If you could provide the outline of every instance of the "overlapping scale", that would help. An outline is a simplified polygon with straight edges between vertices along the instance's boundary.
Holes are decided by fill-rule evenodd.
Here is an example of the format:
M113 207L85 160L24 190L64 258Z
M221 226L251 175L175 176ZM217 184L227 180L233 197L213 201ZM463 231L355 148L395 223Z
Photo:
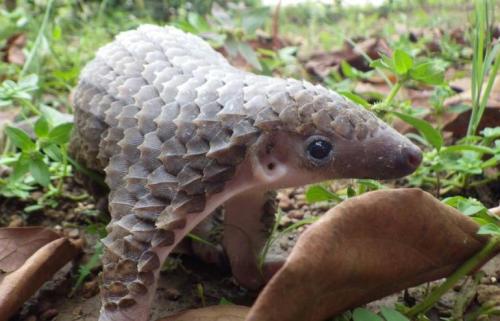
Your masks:
M377 118L323 87L313 85L309 82L260 76L234 69L223 57L200 38L170 27L145 26L118 35L115 41L99 50L94 60L85 67L73 99L75 106L75 130L70 150L77 160L88 167L105 172L106 182L110 189L109 204L112 220L108 228L110 234L102 241L105 246L103 277L103 306L106 311L114 311L135 305L140 296L151 295L147 288L155 283L155 272L161 264L156 249L174 247L190 219L203 210L213 194L223 192L225 184L234 176L249 147L255 143L262 132L287 131L306 135L318 131L330 132L348 139L361 140L373 135L381 125Z

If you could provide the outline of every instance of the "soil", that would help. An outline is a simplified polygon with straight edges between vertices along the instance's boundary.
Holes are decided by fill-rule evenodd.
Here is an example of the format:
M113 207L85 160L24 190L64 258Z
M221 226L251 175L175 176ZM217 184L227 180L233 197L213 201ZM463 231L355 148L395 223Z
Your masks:
M93 321L97 320L100 305L98 291L97 275L100 267L97 267L73 296L69 297L78 275L78 267L90 259L98 236L90 231L96 227L103 227L107 215L96 209L95 202L89 197L82 201L72 201L64 198L54 209L47 209L27 214L22 209L30 203L2 199L0 205L1 212L10 214L0 216L0 226L15 226L38 225L51 226L62 234L74 239L82 238L85 242L85 252L77 262L70 263L39 291L36 296L26 303L17 316L13 317L10 321L44 321L48 320L69 321ZM184 254L172 255L166 263L156 295L153 313L155 319L186 309L219 304L221 300L243 305L251 305L257 294L239 287L232 278L228 268L205 263L194 257ZM473 303L469 306L475 306L478 302L493 301L500 305L500 255L483 267L484 275L479 281L479 287L465 283L462 287L458 286L444 297L433 311L431 320L439 320L438 316L449 316L457 297L463 296L464 289L472 288ZM298 221L323 214L332 206L326 203L307 204L303 188L281 190L278 194L278 204L284 214L280 223L281 229ZM397 301L414 302L423 296L434 283L410 289L406 292L398 293L369 304L370 308L376 309L381 306L391 306ZM307 227L301 227L289 234L280 236L271 248L269 254L275 256L286 256L294 245L298 236ZM81 188L68 181L66 188L73 196L85 193ZM34 197L41 197L41 193L37 196L36 191Z

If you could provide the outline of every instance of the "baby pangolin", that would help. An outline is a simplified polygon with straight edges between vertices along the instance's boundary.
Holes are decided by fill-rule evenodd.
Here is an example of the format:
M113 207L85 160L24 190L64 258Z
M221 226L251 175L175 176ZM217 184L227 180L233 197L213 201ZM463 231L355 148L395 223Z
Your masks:
M70 144L71 153L80 163L93 170L104 171L109 189L109 208L112 219L108 227L108 236L102 240L105 247L101 280L102 306L99 321L147 321L161 265L176 244L201 221L223 204L225 213L224 245L234 276L244 286L255 288L263 282L255 259L265 241L269 219L274 214L268 192L281 188L296 186L337 178L398 178L413 172L422 160L420 150L407 139L388 126L371 113L332 91L305 81L260 76L234 68L202 39L174 28L143 25L136 30L120 33L115 40L98 51L95 58L83 70L74 97L76 127Z

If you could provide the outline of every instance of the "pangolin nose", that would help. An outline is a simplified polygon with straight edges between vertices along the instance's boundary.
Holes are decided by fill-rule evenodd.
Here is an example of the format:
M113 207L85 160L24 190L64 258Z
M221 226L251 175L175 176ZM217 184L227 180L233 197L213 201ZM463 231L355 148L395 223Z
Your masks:
M422 153L421 151L418 147L414 146L410 146L412 147L407 147L403 148L402 153L402 160L404 163L412 172L418 168L422 161Z

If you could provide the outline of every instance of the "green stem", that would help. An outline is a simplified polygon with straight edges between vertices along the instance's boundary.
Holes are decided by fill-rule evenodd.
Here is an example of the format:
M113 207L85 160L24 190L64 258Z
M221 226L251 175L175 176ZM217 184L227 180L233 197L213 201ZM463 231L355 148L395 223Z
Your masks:
M54 0L49 0L47 4L47 8L46 8L42 23L41 25L35 41L32 49L30 52L21 72L19 78L23 78L26 74L31 66L32 62L36 55L39 47L40 47L43 37L43 35L46 29L49 20L50 14Z
M478 320L479 316L484 315L494 315L500 313L500 308L496 307L486 306L482 306L475 311L468 314L464 316L463 320L466 321L473 321Z
M89 198L90 197L87 193L83 193L81 194L75 195L68 193L63 193L62 195L63 197L72 201L77 202L85 200Z
M425 298L422 302L411 308L406 314L410 319L414 318L418 315L427 311L449 290L462 278L474 270L496 251L500 249L500 238L496 237L491 237L487 244L482 249L469 259L457 270L453 274L447 278L445 282L431 292L431 294Z
M500 173L497 173L497 174L487 178L481 180L477 180L473 182L472 181L469 185L470 188L479 186L487 184L491 182L496 181L500 178Z
M22 99L23 100L19 100L19 102L23 107L27 107L28 110L36 116L42 115L41 114L41 113L32 102L28 100ZM26 115L25 117L27 121L29 119Z
M384 105L386 106L391 104L394 99L394 98L401 88L402 86L402 84L399 80L391 89L390 93L389 94L384 101Z
M277 233L280 221L283 214L283 212L279 209L275 218L275 219L270 235L258 257L258 266L261 273L262 275L262 269L269 250L274 241L277 237Z
M62 155L62 160L63 172L61 177L60 178L57 186L58 194L62 194L63 190L63 186L64 178L68 176L68 160L66 150L66 146L60 146L60 150Z
M353 48L355 52L359 53L370 65L373 61L369 55L359 48L355 42L350 38L349 37L345 37L341 34L340 36L344 38ZM386 83L388 86L392 88L392 83L388 78L384 72L378 68L375 68L375 70L379 75Z

